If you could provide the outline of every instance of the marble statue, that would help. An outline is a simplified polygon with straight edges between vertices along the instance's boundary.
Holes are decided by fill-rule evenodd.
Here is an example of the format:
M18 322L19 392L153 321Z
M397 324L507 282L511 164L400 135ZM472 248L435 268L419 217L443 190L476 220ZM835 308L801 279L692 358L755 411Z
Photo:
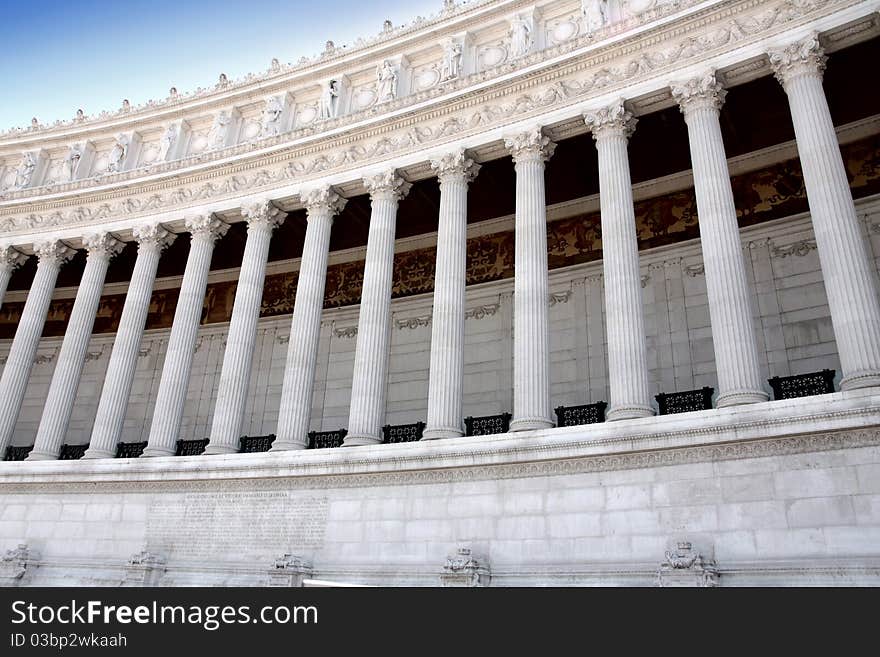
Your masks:
M387 33L393 30L393 25L391 21L386 19L383 23L383 33Z
M514 58L520 57L528 53L532 47L532 38L530 21L525 17L521 15L513 19L511 25L511 56Z
M79 144L73 144L70 148L65 160L67 179L68 182L74 181L77 168L82 157L82 146Z
M225 146L227 127L231 121L230 115L225 111L220 111L214 119L209 135L209 143L211 149L219 149Z
M15 184L15 189L22 189L31 184L34 172L36 168L37 164L36 158L32 152L23 153L21 163L16 171Z
M172 100L177 100L179 95L176 87L171 87L169 91L169 98Z
M124 162L124 160L128 152L129 142L127 136L123 134L119 134L115 143L109 154L107 172L119 172Z
M85 117L84 112L81 108L76 111L76 113L75 120L78 122L82 122Z
M331 80L322 86L322 93L319 104L319 118L324 119L337 118L339 109L340 91L338 80Z
M166 160L176 138L176 130L174 125L169 125L165 131L160 141L159 147L158 160L161 162Z
M454 41L446 45L443 60L441 66L441 80L447 80L456 78L460 75L462 60L462 45Z
M280 63L278 59L276 58L272 58L270 65L270 70L274 72L276 72L281 69L280 68Z
M390 61L385 60L381 66L377 69L377 102L383 102L393 100L397 97L398 74Z
M122 101L122 111L128 113L131 109L130 102L127 98Z
M582 0L581 6L585 30L589 33L593 32L603 27L608 24L608 0Z
M218 84L217 86L221 88L228 86L229 80L228 82L228 78L225 73L221 73L219 76Z
M39 123L38 118L34 117L31 120L31 129L35 129L34 130L39 128Z
M283 107L278 98L273 96L267 99L265 107L263 111L262 126L261 136L265 137L279 134L280 130L280 122L283 111Z

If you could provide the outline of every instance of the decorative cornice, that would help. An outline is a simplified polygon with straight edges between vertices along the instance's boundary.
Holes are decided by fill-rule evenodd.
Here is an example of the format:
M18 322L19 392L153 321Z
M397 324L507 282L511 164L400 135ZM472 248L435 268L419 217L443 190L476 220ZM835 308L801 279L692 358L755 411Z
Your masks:
M505 147L510 153L515 162L538 161L544 162L552 156L557 145L547 137L540 126L534 126L526 131L505 137L504 141Z
M675 82L671 84L671 92L673 97L686 117L696 111L706 109L720 111L723 105L727 93L718 79L715 69L710 69L700 75L682 82Z
M172 243L177 237L177 235L168 231L160 223L146 223L135 226L132 230L133 237L138 244L140 249L152 249L160 252Z
M59 267L75 256L76 251L59 240L49 240L40 242L34 244L34 250L39 260L40 265L46 264L55 267Z
M473 161L466 153L465 149L459 149L451 153L445 154L429 162L433 172L437 175L441 185L447 182L462 182L469 184L476 176L480 170L481 166Z
M337 194L330 186L324 186L300 193L302 204L306 207L308 216L310 218L317 215L333 217L340 213L344 208L348 200Z
M796 78L805 75L817 77L821 80L827 62L827 58L821 45L818 34L814 32L806 38L779 49L773 49L768 53L771 66L777 79L784 85Z
M0 270L11 272L26 262L28 256L15 249L10 245L0 245Z
M185 218L184 223L187 231L191 233L192 240L203 240L214 242L225 234L229 228L229 224L222 221L213 214L205 214L195 215Z
M395 169L389 169L382 172L365 176L363 179L363 183L372 199L392 200L398 202L406 196L411 188L411 184L398 175Z
M632 113L626 110L623 99L619 99L611 105L593 110L588 110L583 113L583 118L592 135L595 140L616 137L630 138L635 129L637 120Z
M274 205L272 201L267 199L262 199L248 204L242 207L241 213L248 225L248 230L258 230L271 231L285 220L286 214Z
M83 245L87 252L89 258L93 258L110 259L124 248L125 244L107 232L86 233L82 239Z

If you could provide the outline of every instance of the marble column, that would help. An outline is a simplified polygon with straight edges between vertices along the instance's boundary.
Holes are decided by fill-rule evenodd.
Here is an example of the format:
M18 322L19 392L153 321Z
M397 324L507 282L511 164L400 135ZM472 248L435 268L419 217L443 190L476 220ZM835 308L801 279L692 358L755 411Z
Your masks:
M862 229L856 213L839 145L822 84L826 59L816 34L770 54L771 67L787 93L804 179L809 207L842 370L840 386L843 390L880 385L880 306L877 288Z
M88 449L82 458L113 458L123 429L126 412L135 375L142 338L147 318L161 251L177 237L158 224L147 224L133 228L133 236L138 245L138 255L128 288L124 305L105 378Z
M305 449L308 445L308 437L322 316L331 230L335 215L342 211L347 201L327 186L302 193L302 200L307 210L307 227L297 286L287 352L276 436L271 451Z
M58 458L69 424L104 284L105 277L111 258L122 250L125 244L106 232L83 236L83 244L88 254L86 266L78 287L77 293L56 363L33 448L26 460L53 460Z
M396 221L398 203L409 192L410 184L397 175L395 170L388 171L364 178L364 183L371 196L372 207L359 315L357 340L354 365L348 433L343 446L353 446L380 443L385 413L388 361L390 345L390 314Z
M505 146L513 157L516 172L515 235L514 326L514 390L513 417L510 423L510 431L522 431L552 427L554 423L550 399L549 292L545 188L544 177L545 163L553 154L556 145L542 133L540 126L505 139Z
M226 343L209 443L204 454L224 454L238 451L249 385L260 310L262 300L270 241L273 230L284 221L285 215L267 199L242 208L242 213L247 223L247 237Z
M431 161L432 168L439 178L441 195L439 212L430 360L427 423L422 440L456 437L463 435L462 416L465 320L466 261L467 253L467 199L468 185L478 173L480 166L467 156L463 149Z
M0 245L0 306L2 306L3 300L10 280L13 272L17 267L24 263L27 259L26 255L18 251L10 245Z
M0 459L3 457L12 437L26 390L59 271L62 265L76 253L60 241L52 240L34 245L38 260L37 272L29 291L0 381Z
M187 218L185 222L186 229L191 233L191 246L169 338L147 446L141 457L165 456L174 455L183 413L206 290L207 280L215 241L228 231L228 224L209 214Z
M586 112L583 119L591 130L598 151L605 310L610 398L606 419L610 421L651 416L653 412L648 382L646 337L634 207L627 147L628 139L635 127L636 119L626 110L622 100L609 106Z
M717 382L715 407L722 407L766 401L768 396L764 389L754 322L754 315L737 219L736 211L719 118L726 92L718 81L714 71L708 71L703 75L672 86L672 93L682 112L688 129L692 165L715 359Z

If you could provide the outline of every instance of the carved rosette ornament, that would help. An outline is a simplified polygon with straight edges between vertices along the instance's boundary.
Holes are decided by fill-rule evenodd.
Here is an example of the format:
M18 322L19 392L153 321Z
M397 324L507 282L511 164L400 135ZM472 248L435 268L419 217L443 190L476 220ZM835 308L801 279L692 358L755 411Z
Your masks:
M28 256L18 251L10 245L0 245L0 271L12 272L26 261Z
M372 199L384 199L391 200L398 202L406 196L411 188L411 184L398 175L396 169L390 169L380 173L368 175L363 178L363 182Z
M683 82L679 82L671 84L671 90L673 97L679 105L681 111L685 116L697 110L704 109L719 111L723 105L727 92L718 80L715 70L711 69L703 74Z
M480 170L481 166L468 157L464 149L460 149L455 152L443 155L430 161L430 165L433 171L437 176L441 184L450 180L458 181L464 179L465 183L470 183L476 176Z
M626 108L622 98L611 105L593 110L588 110L583 113L583 119L593 135L594 140L605 137L617 136L628 139L634 131L638 120Z
M75 255L76 251L59 240L50 240L48 241L35 243L34 248L40 264L49 264L56 267L59 267L70 259Z
M319 215L325 215L334 216L342 211L347 203L347 199L340 196L329 186L317 188L302 192L300 195L303 203L307 210L308 216Z
M160 252L176 240L177 235L166 230L160 223L149 223L136 226L132 229L133 237L139 246L139 250L153 250Z
M213 214L211 213L202 215L196 215L185 218L184 223L187 231L191 233L192 241L201 240L213 243L227 232L229 228L228 224L222 221Z
M285 220L286 214L278 208L269 199L264 199L242 206L241 213L248 225L248 230L260 230L271 231Z
M818 34L814 33L804 39L790 44L780 49L773 49L768 52L771 67L777 80L785 87L792 79L805 75L812 76L821 79L827 62L827 58L819 40Z
M544 162L551 158L557 146L543 132L541 126L536 126L526 131L513 135L504 138L505 147L509 151L515 162L538 160Z
M105 232L84 235L82 239L84 248L87 250L89 258L98 258L108 260L120 252L124 247L124 243L117 239L109 233Z

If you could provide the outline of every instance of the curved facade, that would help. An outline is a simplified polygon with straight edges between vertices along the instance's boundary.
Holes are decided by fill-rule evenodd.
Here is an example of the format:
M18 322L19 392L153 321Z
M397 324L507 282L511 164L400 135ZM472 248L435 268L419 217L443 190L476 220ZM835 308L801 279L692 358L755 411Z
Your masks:
M474 585L874 583L880 574L880 303L876 281L880 248L880 95L860 72L880 55L880 2L861 0L549 0L489 0L444 5L440 14L342 48L329 41L322 55L196 91L121 110L0 133L0 452L2 578L8 584L270 584L349 583Z

